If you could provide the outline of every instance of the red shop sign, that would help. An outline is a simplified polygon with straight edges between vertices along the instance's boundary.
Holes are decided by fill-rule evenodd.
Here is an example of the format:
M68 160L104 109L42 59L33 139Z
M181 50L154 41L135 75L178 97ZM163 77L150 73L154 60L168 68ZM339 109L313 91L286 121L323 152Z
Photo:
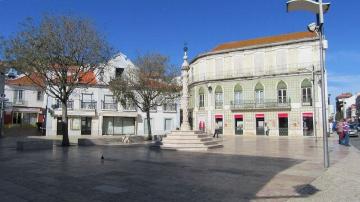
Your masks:
M265 117L264 114L256 114L255 117L258 118L264 118Z
M234 118L237 119L242 119L243 117L243 115L241 114L238 114L234 115Z
M279 113L278 116L280 118L288 118L288 114L286 113Z

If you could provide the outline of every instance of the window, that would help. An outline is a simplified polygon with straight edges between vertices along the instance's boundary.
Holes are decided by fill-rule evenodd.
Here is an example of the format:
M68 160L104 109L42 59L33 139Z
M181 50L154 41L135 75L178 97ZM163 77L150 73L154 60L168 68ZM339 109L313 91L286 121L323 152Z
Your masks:
M166 118L164 122L164 130L167 131L171 131L172 129L172 119L170 119Z
M42 101L43 99L43 95L42 91L37 91L37 99L38 101Z
M136 111L137 107L136 109L136 104L130 99L128 99L125 104L125 106L123 106L123 110L126 111Z
M23 101L23 90L15 90L14 93L14 100L15 102L19 101Z
M280 81L277 86L278 94L278 103L287 103L287 85L284 83L286 82Z
M117 103L115 97L112 95L104 95L104 99L102 105L103 109L113 110L117 110Z
M264 73L264 53L260 52L259 52L255 54L253 59L254 59L255 74L260 74Z
M203 108L205 105L204 100L205 102L205 96L204 89L201 87L199 90L199 108Z
M242 87L238 84L237 84L234 89L234 103L235 105L239 105L243 102L242 99Z
M221 86L217 86L215 90L215 108L217 109L221 109L223 105L223 92Z
M302 82L301 86L302 96L302 101L303 105L312 105L312 85L310 81L308 80L310 79L306 79Z
M115 77L118 78L116 77L121 77L124 70L124 68L116 68Z
M276 60L277 68L279 71L279 72L284 73L282 72L287 72L287 53L285 49L279 49L281 50L277 50L276 56Z
M163 109L163 111L168 112L176 112L176 104L172 102L164 104Z
M257 83L255 87L255 103L258 104L264 104L264 88L262 84L261 83Z

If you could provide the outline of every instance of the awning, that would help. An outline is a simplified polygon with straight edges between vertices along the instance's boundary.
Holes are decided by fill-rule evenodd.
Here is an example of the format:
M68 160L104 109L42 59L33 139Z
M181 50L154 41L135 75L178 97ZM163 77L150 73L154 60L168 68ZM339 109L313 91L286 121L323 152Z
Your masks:
M256 114L255 117L258 118L264 118L265 117L264 114Z
M223 115L215 115L215 119L222 119L223 117Z
M236 119L242 119L243 117L243 115L241 114L235 114L234 117Z
M313 113L309 112L310 113L303 113L303 117L313 117Z
M288 114L286 113L279 113L278 116L278 118L288 118Z

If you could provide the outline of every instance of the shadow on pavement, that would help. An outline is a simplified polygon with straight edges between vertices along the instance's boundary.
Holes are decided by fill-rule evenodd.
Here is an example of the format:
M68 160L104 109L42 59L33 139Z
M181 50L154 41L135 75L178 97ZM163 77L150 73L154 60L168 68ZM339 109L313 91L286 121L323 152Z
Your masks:
M0 175L0 184L10 185L0 187L0 192L8 196L34 200L41 198L49 201L56 200L91 201L186 201L245 201L261 199L266 199L266 197L256 197L256 193L276 175L284 170L303 162L299 159L260 157L237 155L200 153L191 152L154 151L144 147L123 148L114 146L110 147L73 147L67 148L56 147L51 151L18 152L10 150L0 153L0 172L7 175ZM273 196L272 199L283 199L300 196ZM310 193L301 191L307 188L303 186L298 193L305 197ZM30 191L21 192L14 190L20 188ZM104 160L99 158L104 155ZM3 201L0 195L0 201Z

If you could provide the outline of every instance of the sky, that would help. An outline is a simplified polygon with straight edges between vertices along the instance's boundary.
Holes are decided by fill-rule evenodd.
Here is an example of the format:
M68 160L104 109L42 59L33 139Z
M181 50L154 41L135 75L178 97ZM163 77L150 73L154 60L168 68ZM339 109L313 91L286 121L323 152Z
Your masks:
M219 44L227 42L301 31L305 31L308 24L315 21L315 17L311 12L301 11L286 13L285 0L137 0L0 0L0 36L10 37L20 29L20 23L29 17L39 20L43 14L66 15L72 15L91 19L99 31L105 35L112 46L126 55L131 59L140 53L157 52L169 56L174 65L181 66L182 60L184 43L188 43L190 60L197 55L210 50ZM342 92L349 92L353 93L360 92L360 4L359 0L332 0L330 10L325 16L325 34L330 44L326 54L326 65L328 72L328 80L329 92L333 98Z

